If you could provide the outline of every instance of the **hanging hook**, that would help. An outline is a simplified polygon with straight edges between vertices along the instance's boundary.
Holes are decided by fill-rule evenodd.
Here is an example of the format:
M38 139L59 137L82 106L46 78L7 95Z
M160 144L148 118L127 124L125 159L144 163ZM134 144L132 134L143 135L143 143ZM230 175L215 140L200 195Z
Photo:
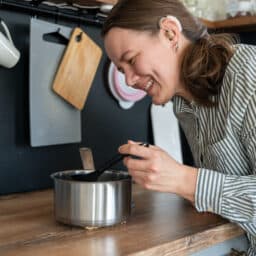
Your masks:
M77 12L78 22L78 26L80 29L82 21L82 16L83 12L82 12L81 8L78 8Z
M55 19L55 23L58 24L60 13L58 6L57 8L56 6L56 12Z
M31 12L31 17L35 18L36 19L37 18L37 14L35 10L34 13L32 9ZM32 0L30 3L30 4L32 7L35 6L37 7L37 4L35 0Z

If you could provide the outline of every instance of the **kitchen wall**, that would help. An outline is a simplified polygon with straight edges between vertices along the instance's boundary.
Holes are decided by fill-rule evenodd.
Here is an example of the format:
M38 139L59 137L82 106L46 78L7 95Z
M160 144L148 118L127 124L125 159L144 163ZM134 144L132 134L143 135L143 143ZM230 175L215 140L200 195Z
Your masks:
M16 46L21 52L21 58L18 64L14 68L10 69L0 67L0 194L3 194L47 188L52 186L52 182L49 176L52 172L70 169L82 168L78 148L84 146L92 148L96 167L100 165L117 152L117 147L129 139L152 142L150 119L149 113L150 99L146 98L135 104L133 108L126 110L121 109L108 90L106 83L106 69L108 62L106 55L103 56L84 108L82 112L82 142L78 143L38 147L31 148L30 144L29 117L29 82L28 78L29 72L29 26L31 15L0 10L0 17L7 23ZM81 26L90 37L102 47L103 46L100 34L100 28L96 26L87 24ZM72 27L78 24L61 20L58 20L59 24L66 25ZM118 164L114 168L123 168L123 164ZM47 18L48 21L55 22L55 18Z
M118 146L130 139L153 142L150 115L150 98L145 98L141 101L136 103L133 108L126 110L121 109L108 90L106 82L106 75L108 60L105 54L102 59L82 113L82 142L78 143L38 147L30 147L29 114L29 82L28 78L29 72L29 32L30 15L12 11L0 10L0 16L7 24L13 37L16 46L21 52L21 58L18 64L14 68L10 69L0 67L0 194L7 194L17 192L28 191L52 187L52 181L49 176L52 172L64 170L82 168L78 148L84 146L92 148L96 167L99 166L116 153ZM83 24L82 27L89 36L103 48L99 27L92 25ZM183 135L182 136L184 162L190 164L192 161L190 152ZM241 33L241 42L254 43L253 32ZM77 24L49 17L42 19L73 27ZM115 168L124 169L122 163L115 165Z

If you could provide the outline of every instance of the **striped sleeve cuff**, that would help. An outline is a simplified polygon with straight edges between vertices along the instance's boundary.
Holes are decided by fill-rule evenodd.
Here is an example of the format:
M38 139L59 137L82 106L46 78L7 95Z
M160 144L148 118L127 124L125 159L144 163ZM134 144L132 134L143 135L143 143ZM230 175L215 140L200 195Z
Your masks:
M198 174L196 187L195 198L195 205L196 209L200 212L212 212L217 214L221 214L222 192L225 179L225 175L221 173L214 171L206 169L200 168Z

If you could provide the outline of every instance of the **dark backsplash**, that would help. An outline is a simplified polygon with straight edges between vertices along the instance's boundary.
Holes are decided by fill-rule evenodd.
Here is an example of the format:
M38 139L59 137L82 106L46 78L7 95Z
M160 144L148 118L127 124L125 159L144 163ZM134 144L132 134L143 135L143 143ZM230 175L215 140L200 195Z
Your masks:
M82 166L79 154L79 147L89 147L92 149L96 167L98 167L116 153L118 146L130 139L141 141L153 142L151 129L150 110L150 98L145 98L141 101L136 103L131 109L125 110L121 109L111 95L106 84L106 73L109 62L105 54L102 59L82 113L82 142L78 143L31 148L29 138L29 82L28 78L29 72L29 30L30 16L25 14L0 10L0 17L7 23L16 46L21 52L21 58L18 64L12 69L8 69L0 67L0 109L0 194L5 194L42 189L52 187L53 183L49 177L51 173L58 171L72 169L80 169ZM100 34L100 27L85 24L81 26L88 35L103 48L103 44ZM183 135L182 136L184 162L188 164L193 163L190 152ZM253 32L241 34L241 42L253 43ZM70 22L58 20L59 24L75 27L77 24ZM120 169L125 169L121 163L114 167ZM55 22L57 21L48 17L47 21Z
M16 46L21 51L21 58L17 65L11 69L0 67L0 173L0 194L7 194L15 192L29 191L51 187L53 184L49 176L52 172L71 169L81 169L82 165L79 153L79 147L85 146L92 149L96 167L99 166L117 152L118 146L124 143L129 139L152 142L150 119L150 99L146 98L136 103L130 110L124 110L120 108L110 93L106 83L106 73L109 62L105 54L102 59L82 113L82 142L78 143L39 147L32 148L30 145L29 134L29 82L28 78L29 74L29 31L30 15L2 10L0 10L0 17L7 23ZM81 26L88 35L103 48L103 44L100 34L100 27L91 25L83 25ZM77 24L70 22L58 20L59 24L75 27ZM120 163L114 167L120 169L124 169L123 165ZM56 22L50 18L46 21Z

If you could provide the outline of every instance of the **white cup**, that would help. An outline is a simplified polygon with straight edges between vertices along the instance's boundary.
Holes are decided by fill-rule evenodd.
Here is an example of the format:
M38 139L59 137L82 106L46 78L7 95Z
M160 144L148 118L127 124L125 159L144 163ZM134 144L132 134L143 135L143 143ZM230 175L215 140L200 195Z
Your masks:
M8 28L5 23L1 20L1 24L4 29L6 35L4 35L1 31L0 34L0 65L5 67L7 68L11 68L15 66L18 61L20 57L20 53L14 45Z

